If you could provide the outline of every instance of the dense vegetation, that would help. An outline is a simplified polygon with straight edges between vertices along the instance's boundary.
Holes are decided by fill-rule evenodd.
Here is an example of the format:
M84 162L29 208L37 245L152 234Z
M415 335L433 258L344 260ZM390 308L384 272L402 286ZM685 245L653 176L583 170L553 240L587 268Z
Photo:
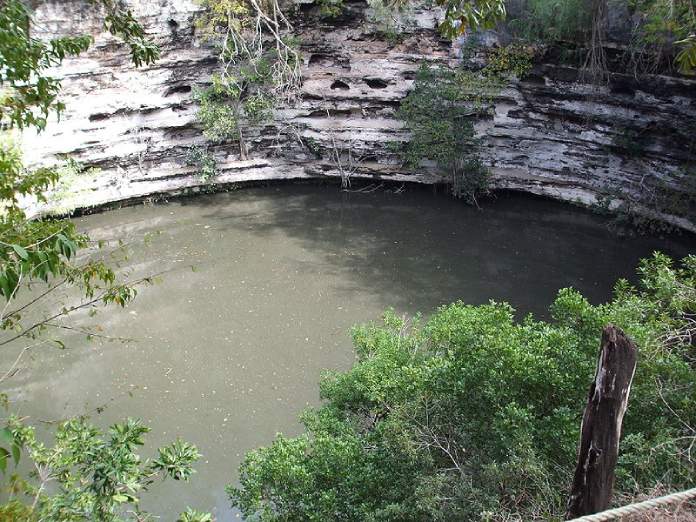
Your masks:
M550 309L552 320L543 322L532 317L516 320L513 308L503 302L473 307L460 302L442 308L423 324L386 314L383 323L357 327L352 335L359 360L349 372L327 374L320 385L325 406L307 411L302 418L308 434L291 439L280 436L271 446L249 453L241 469L241 488L230 488L231 499L248 516L268 520L552 520L562 516L576 456L580 420L587 390L593 377L602 326L612 322L626 330L640 346L640 358L626 418L618 471L617 495L629 497L656 487L672 488L689 487L696 471L691 452L696 436L696 354L691 343L693 314L696 310L696 257L688 257L678 269L664 255L657 254L639 266L640 286L635 288L619 280L612 302L594 307L574 289L562 289Z
M508 25L517 36L545 44L561 44L589 51L589 55L578 53L586 66L608 67L602 46L610 40L607 32L611 10L628 25L623 29L629 32L627 46L623 59L623 65L638 74L676 68L684 74L692 74L696 66L696 3L692 0L631 0L611 3L606 0L526 0L521 9L508 19Z

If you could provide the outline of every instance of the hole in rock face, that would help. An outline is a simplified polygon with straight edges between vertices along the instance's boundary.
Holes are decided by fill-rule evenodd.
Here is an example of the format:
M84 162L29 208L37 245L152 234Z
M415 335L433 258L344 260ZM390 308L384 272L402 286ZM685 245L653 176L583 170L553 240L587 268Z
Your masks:
M416 76L416 71L403 71L401 74L402 77L406 80L415 80Z
M333 64L333 59L329 55L321 54L312 54L309 59L308 64L310 66L315 65L324 66Z
M370 88L375 89L383 89L385 88L389 85L386 81L379 78L364 78L364 81Z
M190 85L176 85L168 88L165 93L165 96L169 96L173 94L180 93L187 93L191 92L192 88Z
M96 114L91 114L88 118L90 122L101 121L109 119L112 115L107 113L94 113Z
M546 81L543 75L531 73L525 75L524 80L527 83L531 83L541 85L545 85Z
M330 88L333 90L337 89L344 90L348 90L350 89L349 85L345 82L340 80L336 80L331 84Z
M176 20L172 19L169 19L167 23L171 31L173 31L173 32L177 30L179 26L179 24Z
M636 88L628 81L615 80L609 84L611 94L624 95L632 97L635 96Z

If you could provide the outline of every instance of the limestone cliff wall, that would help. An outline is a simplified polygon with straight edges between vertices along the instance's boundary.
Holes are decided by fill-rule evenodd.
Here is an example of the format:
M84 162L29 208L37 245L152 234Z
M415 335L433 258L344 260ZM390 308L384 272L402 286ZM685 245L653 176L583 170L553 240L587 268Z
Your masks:
M204 185L194 168L186 165L187 148L205 142L196 121L192 89L204 85L216 67L215 51L198 41L193 21L200 7L191 0L127 0L134 12L161 47L163 57L153 66L137 70L130 64L125 48L100 28L100 17L84 0L44 0L36 11L37 31L47 37L70 30L93 33L96 43L86 55L67 61L55 74L64 78L64 96L67 108L60 123L53 123L40 135L23 136L24 155L31 164L55 164L68 154L101 172L67 181L49 206L83 207L150 195L183 191ZM696 160L696 80L656 75L638 81L627 74L615 74L610 85L599 88L578 82L578 69L560 65L550 52L523 81L515 81L497 97L494 116L477 122L477 131L484 139L484 159L492 168L495 186L591 204L606 190L636 199L649 179L658 178L678 189L678 174L684 163ZM301 97L297 104L279 109L273 122L250 131L248 160L241 161L236 143L213 147L221 173L215 182L224 183L278 179L339 177L333 148L354 150L355 177L431 183L442 179L426 167L415 173L404 168L387 143L408 139L394 112L412 85L415 72L422 60L456 61L458 48L436 34L437 12L422 10L413 12L413 27L399 44L383 41L365 19L369 11L364 3L350 0L345 16L331 23L299 17L296 30L301 42L304 65ZM693 231L696 224L683 217L663 215L664 219ZM309 13L311 4L301 8Z

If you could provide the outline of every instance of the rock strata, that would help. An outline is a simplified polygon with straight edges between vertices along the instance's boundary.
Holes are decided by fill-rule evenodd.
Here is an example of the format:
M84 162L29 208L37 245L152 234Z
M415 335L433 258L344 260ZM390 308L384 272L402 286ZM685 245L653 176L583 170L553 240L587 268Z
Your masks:
M101 29L99 13L84 0L47 0L36 11L37 33L46 38L68 31L94 34L95 46L83 56L69 60L55 72L65 80L63 98L68 108L59 122L52 122L41 135L23 135L25 157L31 165L59 164L67 155L100 171L69 178L47 205L58 212L158 194L176 193L203 188L207 183L186 160L188 148L205 142L197 121L193 90L205 85L217 65L214 49L199 42L193 20L201 8L191 0L127 0L134 13L162 48L162 57L155 65L138 70L131 65L125 48ZM483 140L483 160L491 167L494 187L528 192L591 205L603 194L611 193L615 199L639 200L650 179L678 191L684 165L696 159L696 81L687 78L655 75L637 80L628 74L613 74L610 84L600 87L582 83L579 69L561 64L552 51L546 53L523 80L512 82L496 100L492 116L478 121L476 130ZM240 159L238 144L230 143L210 147L219 168L216 184L288 179L350 177L401 182L437 183L443 179L427 166L417 171L407 170L388 144L409 139L395 112L412 85L415 72L423 59L456 63L459 46L437 36L437 13L426 9L413 11L410 27L398 43L385 41L370 21L370 9L365 3L349 1L345 15L334 21L309 20L312 5L304 5L296 26L303 57L303 83L298 101L278 109L272 122L248 131L248 159ZM696 224L685 217L663 214L659 218L695 232ZM345 163L338 167L335 151L341 152Z

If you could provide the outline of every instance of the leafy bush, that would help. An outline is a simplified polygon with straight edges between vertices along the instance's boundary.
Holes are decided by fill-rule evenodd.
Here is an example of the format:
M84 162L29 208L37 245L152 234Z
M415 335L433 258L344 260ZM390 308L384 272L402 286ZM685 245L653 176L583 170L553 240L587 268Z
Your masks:
M334 19L340 17L343 13L345 6L343 0L317 0L316 3L319 8L319 14L323 17L329 19Z
M203 128L203 135L212 142L222 142L228 140L239 140L241 157L246 158L246 147L244 137L244 127L250 125L257 125L271 118L276 97L271 77L271 65L267 60L260 58L237 68L236 75L229 71L224 74L212 74L211 85L204 89L198 89L193 93L200 106L196 115Z
M406 164L413 168L419 167L424 161L433 161L442 173L449 176L455 195L467 199L470 203L477 204L477 198L488 191L488 171L478 157L479 139L475 136L474 123L478 117L490 110L490 105L493 99L514 75L520 77L530 71L532 54L530 50L522 46L513 45L490 50L486 66L479 70L473 70L462 67L455 69L422 64L417 73L413 88L403 102L398 112L399 118L403 120L411 134L405 148L404 157Z
M504 0L436 0L436 4L444 9L444 19L440 26L440 31L447 36L452 37L471 31L492 29L506 17L506 8Z
M136 420L129 419L122 424L115 424L105 434L82 419L72 419L57 427L54 446L47 446L37 440L34 429L24 425L15 417L10 417L7 428L2 430L3 438L12 442L15 465L19 460L19 447L26 448L35 470L26 481L15 474L10 479L10 500L0 507L0 516L3 520L26 521L40 520L55 521L103 521L142 520L148 515L139 508L139 496L159 479L187 480L193 472L192 465L200 456L195 446L180 440L158 450L158 458L143 461L136 452L144 443L144 435L150 430ZM181 517L188 522L203 522L211 520L210 516L189 510ZM4 472L7 465L6 458L2 467Z
M218 174L216 158L205 148L196 146L192 146L189 150L186 158L187 164L198 167L200 170L199 175L201 180L205 182L213 180Z
M237 139L239 132L239 100L241 93L240 87L233 82L228 82L218 75L211 76L211 85L205 89L195 90L194 95L195 99L199 102L198 119L203 126L203 133L206 138L212 141L217 142L229 139Z
M229 140L238 141L241 159L248 159L244 128L249 125L257 125L271 118L274 105L277 101L294 99L301 83L300 62L297 39L292 34L292 27L282 9L288 6L278 0L270 0L266 2L249 2L245 0L200 0L204 9L197 17L196 24L203 39L213 43L218 48L219 72L212 75L210 87L194 92L200 104L198 118L202 124L204 137L214 142Z
M479 307L457 303L440 308L424 325L417 318L412 324L387 312L382 323L357 327L352 335L359 362L348 372L331 372L322 379L320 390L326 405L308 411L301 417L308 434L295 438L278 437L269 447L249 452L241 468L241 487L228 489L233 502L247 516L265 520L560 520L575 463L581 415L594 371L602 327L611 322L626 330L640 346L640 359L624 424L624 439L617 471L617 489L621 495L634 495L659 483L671 487L689 486L696 470L688 451L696 436L696 373L694 358L692 317L696 310L696 257L685 258L682 268L675 268L667 257L657 254L640 265L641 284L636 289L623 280L617 283L612 302L592 306L577 290L562 289L551 307L552 320L547 322L528 317L518 322L510 305L492 302Z

